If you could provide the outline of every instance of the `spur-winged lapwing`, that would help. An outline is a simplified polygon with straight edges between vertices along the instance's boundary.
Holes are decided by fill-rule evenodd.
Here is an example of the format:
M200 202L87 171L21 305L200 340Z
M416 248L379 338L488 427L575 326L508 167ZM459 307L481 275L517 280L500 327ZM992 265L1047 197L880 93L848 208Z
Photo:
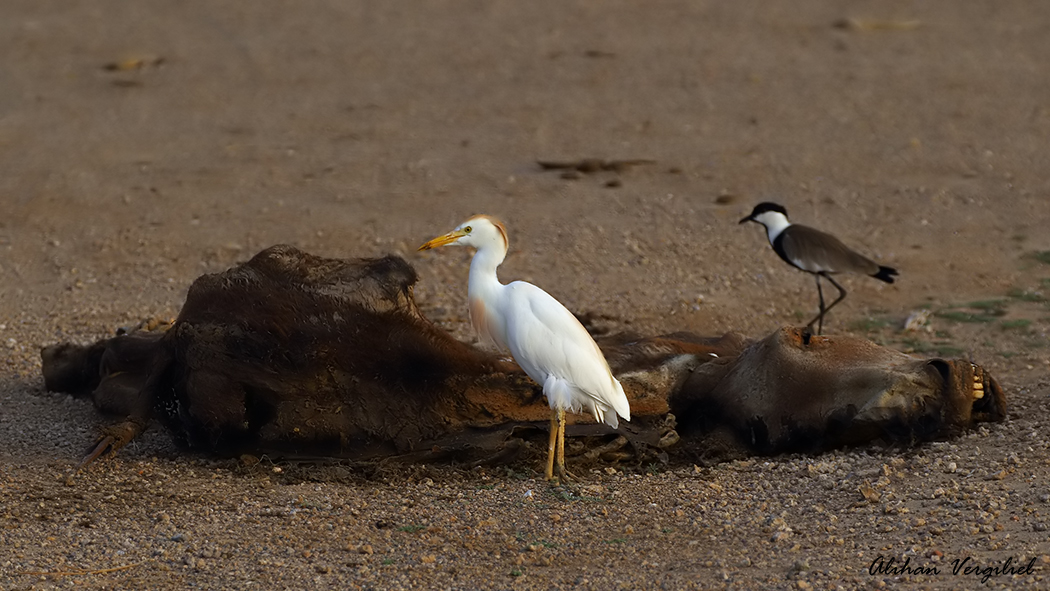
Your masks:
M785 208L777 203L765 202L756 205L750 215L740 220L741 224L750 221L760 223L765 227L769 241L775 252L786 262L799 269L816 275L820 308L819 314L805 326L811 330L814 323L818 323L817 334L821 334L824 315L847 295L847 291L832 278L832 274L847 272L868 275L888 283L893 283L897 270L886 266L882 266L850 249L834 236L806 226L790 223ZM820 278L825 278L839 290L839 297L825 307Z

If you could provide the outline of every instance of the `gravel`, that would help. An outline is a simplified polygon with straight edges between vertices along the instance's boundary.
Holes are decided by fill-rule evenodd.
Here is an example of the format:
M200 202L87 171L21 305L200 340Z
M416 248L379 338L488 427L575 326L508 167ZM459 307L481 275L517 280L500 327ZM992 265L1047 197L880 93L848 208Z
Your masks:
M1050 269L1037 254L1050 251L1045 145L1050 118L1040 66L1050 54L1046 3L935 2L886 8L865 2L595 4L550 2L476 4L428 3L135 3L101 0L73 5L26 2L0 3L0 53L6 57L0 98L0 587L7 589L691 589L1050 588L1050 308ZM895 285L844 277L850 296L829 316L826 330L864 335L899 349L974 358L1008 389L1010 418L947 441L894 449L875 445L818 455L757 458L711 466L599 466L570 487L549 487L533 465L471 470L455 466L319 465L186 456L154 427L113 459L77 475L73 468L106 420L84 401L42 391L38 347L61 341L89 342L146 319L175 316L194 277L226 268L277 242L324 256L404 255L420 272L416 296L425 313L461 339L471 339L464 302L469 251L415 254L414 247L478 211L499 215L508 225L512 247L500 277L535 281L575 311L600 313L610 328L652 334L684 330L712 336L733 329L755 337L813 314L812 280L778 261L759 231L735 223L765 198L782 201L796 221L819 226L902 273ZM535 159L654 159L655 164L565 178L538 169ZM1002 566L1007 559L1035 570L1017 575L952 574L952 568ZM937 313L987 299L1002 302L995 315ZM932 309L921 331L899 332L910 313ZM880 570L890 560L939 574Z

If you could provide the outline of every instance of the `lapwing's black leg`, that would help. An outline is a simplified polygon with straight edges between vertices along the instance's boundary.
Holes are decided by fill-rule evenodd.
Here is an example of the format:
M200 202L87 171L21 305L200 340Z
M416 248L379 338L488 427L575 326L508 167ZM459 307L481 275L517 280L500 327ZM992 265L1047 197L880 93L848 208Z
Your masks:
M812 326L819 321L819 325L817 335L822 334L822 323L825 310L822 288L820 280L822 274L814 274L818 290L819 302L819 314L811 320L806 326L806 329L812 332Z
M837 304L845 298L847 294L846 290L829 275L821 273L821 275L835 286L839 292L839 296L829 305L822 311L822 316L832 309ZM822 319L821 321L821 327L822 325Z

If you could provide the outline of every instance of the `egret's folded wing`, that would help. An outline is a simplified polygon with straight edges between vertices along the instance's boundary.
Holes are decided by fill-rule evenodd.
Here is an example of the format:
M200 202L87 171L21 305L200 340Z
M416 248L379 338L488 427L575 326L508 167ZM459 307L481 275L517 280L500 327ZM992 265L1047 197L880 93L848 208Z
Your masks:
M630 416L629 404L622 389L613 377L607 362L598 346L573 314L542 289L524 282L508 284L507 335L508 346L517 361L528 374L541 383L550 373L568 381L579 391L613 409L617 414L629 420Z

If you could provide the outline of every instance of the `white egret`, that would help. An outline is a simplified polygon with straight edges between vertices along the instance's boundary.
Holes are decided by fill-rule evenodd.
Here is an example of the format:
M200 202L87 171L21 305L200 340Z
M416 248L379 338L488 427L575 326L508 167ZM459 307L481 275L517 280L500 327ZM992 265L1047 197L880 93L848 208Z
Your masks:
M472 246L476 249L469 272L468 295L470 317L473 327L481 339L509 352L525 372L542 387L552 411L546 478L554 481L555 457L559 476L565 478L564 456L565 411L580 412L587 409L598 420L614 428L618 426L618 415L630 421L629 403L620 383L614 378L603 354L577 318L549 294L528 282L517 281L504 285L498 279L496 270L505 258L508 248L507 231L501 222L489 216L479 215L469 219L447 234L437 237L422 245L420 251L448 245Z

